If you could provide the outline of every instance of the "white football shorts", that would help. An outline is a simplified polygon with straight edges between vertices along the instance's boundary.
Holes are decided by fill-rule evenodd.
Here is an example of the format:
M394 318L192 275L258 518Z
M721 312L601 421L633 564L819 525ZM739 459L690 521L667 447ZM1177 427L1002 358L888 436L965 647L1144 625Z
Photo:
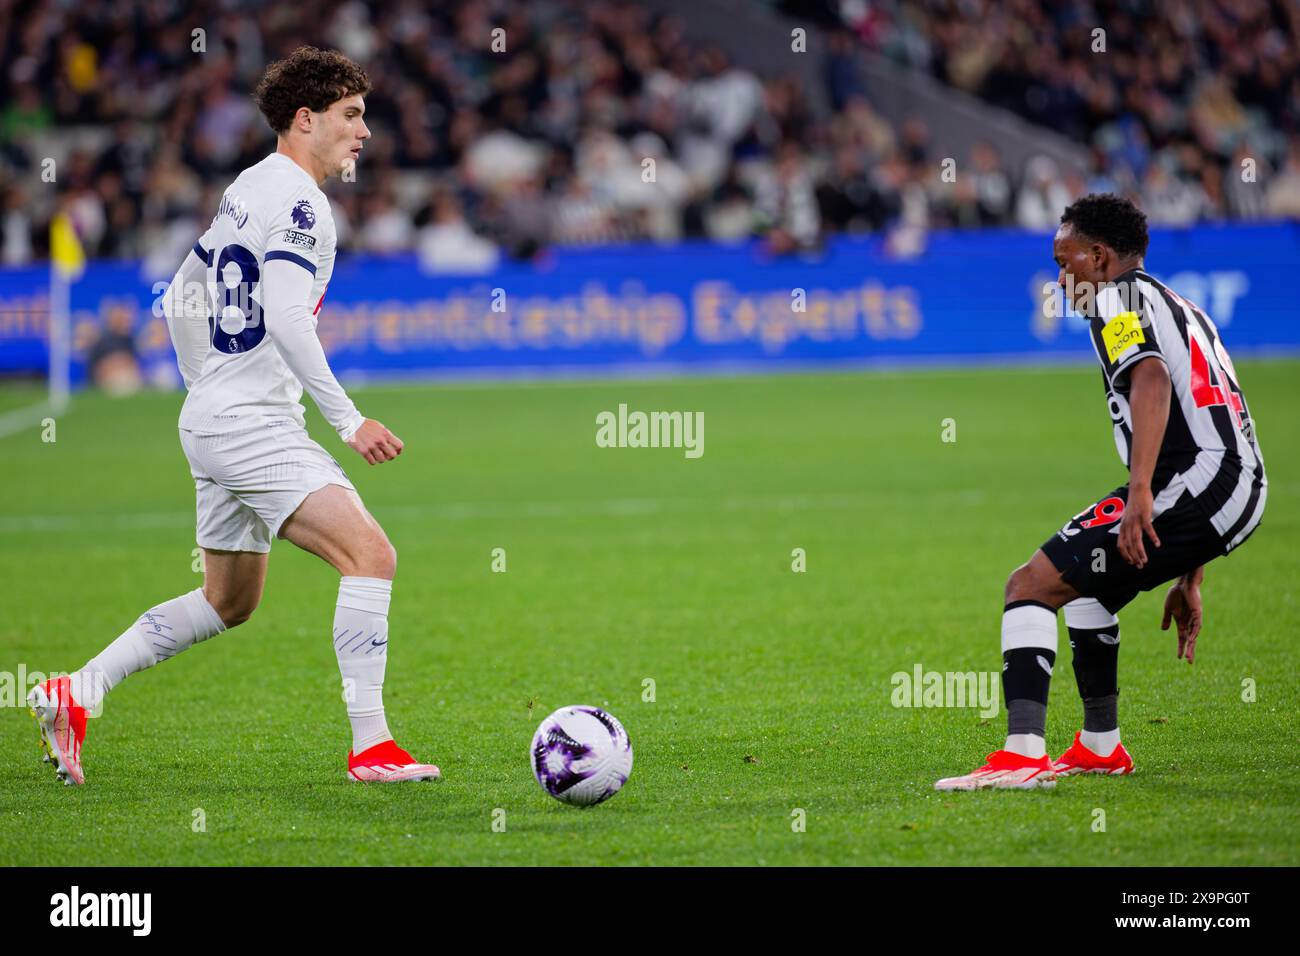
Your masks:
M248 430L222 434L203 434L180 429L180 439L196 484L196 544L207 549L267 553L283 524L310 493L332 484L355 489L339 464L292 419L272 420Z

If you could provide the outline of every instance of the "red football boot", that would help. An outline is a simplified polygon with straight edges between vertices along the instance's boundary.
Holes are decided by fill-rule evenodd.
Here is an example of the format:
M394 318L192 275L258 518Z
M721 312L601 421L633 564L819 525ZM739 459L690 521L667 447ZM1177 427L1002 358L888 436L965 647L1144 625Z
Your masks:
M31 714L38 722L40 730L40 744L46 760L55 766L58 777L67 785L80 785L85 783L81 760L81 750L86 730L86 711L72 698L70 677L66 675L48 680L34 688L27 697Z
M389 740L364 750L360 755L348 754L348 777L354 781L390 783L414 780L437 780L441 776L438 766L419 763L407 752L396 745L394 741Z
M986 764L963 776L945 778L936 782L935 789L942 791L968 791L986 788L1000 788L1021 789L1050 788L1055 786L1055 774L1047 756L1035 759L1004 750L999 750L988 755Z
M1073 743L1052 765L1057 775L1063 776L1087 773L1114 775L1124 775L1132 772L1134 768L1133 760L1122 744L1118 744L1110 755L1104 757L1089 749L1080 742L1081 733L1077 731Z

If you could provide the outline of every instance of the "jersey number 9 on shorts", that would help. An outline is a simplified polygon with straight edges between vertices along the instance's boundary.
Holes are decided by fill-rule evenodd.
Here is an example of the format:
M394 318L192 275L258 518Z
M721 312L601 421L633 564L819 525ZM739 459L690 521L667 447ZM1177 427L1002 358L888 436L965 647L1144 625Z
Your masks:
M249 351L262 341L266 333L261 304L251 295L260 280L260 268L255 255L243 246L232 244L222 248L215 258L215 285L211 287L214 295L213 317L209 319L213 347L225 354L237 354Z

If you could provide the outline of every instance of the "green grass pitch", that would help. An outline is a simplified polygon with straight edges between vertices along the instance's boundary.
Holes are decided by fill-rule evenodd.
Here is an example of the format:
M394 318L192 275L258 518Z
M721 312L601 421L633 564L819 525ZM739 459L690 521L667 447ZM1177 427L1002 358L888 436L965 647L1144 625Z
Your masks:
M1296 754L1300 509L1300 362L1239 363L1272 479L1264 525L1242 550L1207 569L1205 626L1194 667L1174 659L1175 638L1158 630L1162 591L1143 595L1122 614L1121 725L1138 770L1131 778L1062 780L1053 792L936 794L935 778L971 769L1003 740L1004 714L985 721L974 709L892 707L894 672L998 670L1001 594L1007 574L1072 515L1123 481L1096 368L850 373L661 381L378 388L356 391L360 407L406 440L399 462L369 469L309 411L310 429L345 466L399 551L385 704L398 742L444 769L439 784L361 787L344 779L349 738L330 636L337 577L328 566L282 542L274 548L264 604L250 622L119 686L87 734L85 788L63 788L38 760L34 721L9 697L0 713L0 864L997 864L1300 864L1300 800ZM0 671L76 669L150 605L194 588L192 486L174 427L180 396L156 393L123 400L84 395L47 444L37 428L0 440ZM554 802L534 783L526 754L533 729L548 711L573 702L605 705L629 728L636 764L624 792L583 812ZM598 449L595 416L622 403L634 409L704 411L705 455L689 461L679 449ZM1047 727L1051 751L1063 750L1082 720L1063 629ZM491 572L493 548L505 549L507 572ZM941 441L943 419L956 419L956 443ZM791 571L794 548L806 551L806 572Z

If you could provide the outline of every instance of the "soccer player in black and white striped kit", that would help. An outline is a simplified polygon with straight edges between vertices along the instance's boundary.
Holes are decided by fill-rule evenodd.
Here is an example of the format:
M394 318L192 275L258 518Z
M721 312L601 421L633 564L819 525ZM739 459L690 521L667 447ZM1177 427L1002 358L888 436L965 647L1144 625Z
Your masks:
M1009 717L1005 746L972 773L937 781L937 790L1052 787L1057 776L1081 773L1127 774L1134 763L1119 739L1117 673L1120 630L1116 613L1142 592L1174 580L1165 601L1162 629L1177 624L1177 656L1192 662L1202 617L1200 586L1207 563L1239 547L1257 528L1264 511L1267 487L1263 460L1245 397L1217 329L1207 313L1143 271L1148 239L1145 215L1127 200L1111 195L1088 195L1066 209L1052 245L1060 283L1076 312L1089 318L1119 455L1129 469L1129 481L1071 519L1007 580L1002 628L1003 688ZM1070 747L1055 761L1046 756L1045 730L1049 684L1057 650L1056 610L1064 607L1085 724Z

